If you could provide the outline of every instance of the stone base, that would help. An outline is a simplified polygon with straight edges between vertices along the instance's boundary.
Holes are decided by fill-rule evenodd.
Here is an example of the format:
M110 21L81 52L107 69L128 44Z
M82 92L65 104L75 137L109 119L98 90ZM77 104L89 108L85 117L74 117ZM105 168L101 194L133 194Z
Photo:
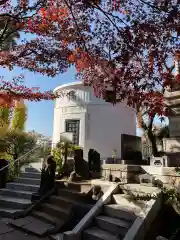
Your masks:
M170 167L178 167L176 166L180 167L180 137L176 137L178 138L174 138L164 139L163 142L165 154L167 157L167 166Z
M111 174L114 182L115 178L119 178L123 183L132 183L137 181L137 177L141 172L141 167L138 165L132 165L114 164L103 164L101 167L101 177L108 179L109 174Z

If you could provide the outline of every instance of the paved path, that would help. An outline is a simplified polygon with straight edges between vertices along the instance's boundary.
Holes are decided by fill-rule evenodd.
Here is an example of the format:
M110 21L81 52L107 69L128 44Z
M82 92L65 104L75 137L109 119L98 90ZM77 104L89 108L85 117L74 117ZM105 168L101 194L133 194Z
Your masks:
M40 239L45 240L49 240L51 239L47 237L43 238L40 238L33 235L22 232L14 228L7 224L8 220L9 219L1 219L0 222L0 240L40 240Z

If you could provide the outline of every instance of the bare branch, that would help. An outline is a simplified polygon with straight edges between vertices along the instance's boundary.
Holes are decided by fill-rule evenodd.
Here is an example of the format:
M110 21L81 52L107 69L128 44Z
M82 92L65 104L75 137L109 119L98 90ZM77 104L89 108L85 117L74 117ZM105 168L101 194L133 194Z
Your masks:
M8 28L9 19L7 17L4 28L0 36L0 43L3 38L4 41L3 37L6 32Z
M0 5L3 5L7 3L9 1L7 0L1 0L0 3Z
M141 2L154 9L158 11L159 12L165 12L165 11L150 3L151 2L147 2L144 0L138 0Z
M67 0L64 0L64 1L66 5L70 11L72 16L77 29L78 34L83 43L85 49L89 54L89 51L86 46L86 42L84 40L83 35L82 37L81 32L78 24L73 12L71 5L68 4ZM90 57L90 54L89 55Z

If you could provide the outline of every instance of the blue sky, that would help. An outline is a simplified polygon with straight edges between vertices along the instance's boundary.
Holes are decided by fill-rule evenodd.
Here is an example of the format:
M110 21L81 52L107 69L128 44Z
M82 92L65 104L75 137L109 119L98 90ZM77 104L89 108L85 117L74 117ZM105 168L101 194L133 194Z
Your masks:
M42 90L40 91L52 90L58 85L70 82L75 81L75 71L73 68L71 69L67 72L53 78L49 78L40 74L35 74L27 70L25 71L18 68L16 68L12 71L11 72L6 69L1 68L0 75L0 76L4 76L4 80L10 80L15 76L22 74L26 77L25 78L24 84L28 87L38 87ZM27 101L26 104L28 108L28 117L26 125L26 128L28 131L33 130L46 135L48 136L52 136L53 126L53 105L54 105L53 101L51 101L31 102Z

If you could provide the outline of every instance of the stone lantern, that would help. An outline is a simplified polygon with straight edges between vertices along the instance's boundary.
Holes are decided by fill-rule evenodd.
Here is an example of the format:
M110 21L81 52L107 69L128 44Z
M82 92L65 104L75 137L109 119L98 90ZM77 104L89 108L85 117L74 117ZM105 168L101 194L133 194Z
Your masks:
M169 109L170 109L169 114L169 128L170 138L168 139L164 139L163 141L164 149L168 158L168 166L180 166L180 85L179 83L175 83L176 84L173 84L171 90L170 88L166 90L164 94L165 102ZM176 55L175 62L175 75L180 74L180 55L179 51Z

